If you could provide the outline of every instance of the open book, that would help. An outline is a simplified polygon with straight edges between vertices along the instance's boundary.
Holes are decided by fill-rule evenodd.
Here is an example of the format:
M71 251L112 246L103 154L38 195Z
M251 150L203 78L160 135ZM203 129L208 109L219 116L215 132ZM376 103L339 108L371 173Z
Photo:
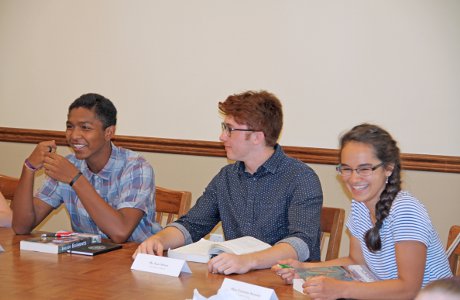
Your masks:
M272 246L251 236L245 236L243 237L222 242L214 242L204 239L202 239L197 242L181 247L174 249L168 249L168 257L172 258L181 259L188 261L203 263L207 263L212 256L225 252L240 255L264 250L269 248Z
M346 266L336 266L324 267L302 268L297 268L295 269L299 276L301 278L305 280L306 278L314 276L325 276L334 278L339 280L350 281L356 280L354 281L371 282L379 280L365 265L350 265Z

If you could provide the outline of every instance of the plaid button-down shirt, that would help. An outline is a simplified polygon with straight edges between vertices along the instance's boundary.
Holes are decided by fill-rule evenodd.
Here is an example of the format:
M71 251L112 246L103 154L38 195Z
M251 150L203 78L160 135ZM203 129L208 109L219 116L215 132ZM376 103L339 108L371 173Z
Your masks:
M85 160L79 160L72 154L65 157L78 168L105 201L116 210L123 208L138 208L145 214L127 241L141 242L161 229L160 225L155 222L155 207L154 196L155 190L153 169L149 163L137 153L127 149L119 148L112 144L112 152L109 161L99 173L95 174L90 171ZM77 232L82 232L100 234L104 238L108 238L97 226L87 212L74 190L68 184L47 178L41 188L37 192L35 196L57 209L63 202L69 213L73 230Z

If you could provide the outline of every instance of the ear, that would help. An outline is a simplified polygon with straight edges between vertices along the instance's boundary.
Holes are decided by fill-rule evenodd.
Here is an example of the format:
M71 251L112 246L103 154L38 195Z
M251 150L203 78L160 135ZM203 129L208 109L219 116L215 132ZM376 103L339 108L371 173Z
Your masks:
M104 137L106 141L110 141L113 137L115 135L115 131L116 127L117 126L114 125L110 126L106 128L104 133Z
M386 167L385 165L385 174L387 177L391 176L392 173L394 169L394 165L392 162L390 165L389 163Z
M252 133L253 139L255 144L263 144L261 143L265 144L265 134L261 131L256 131L258 132L254 132Z

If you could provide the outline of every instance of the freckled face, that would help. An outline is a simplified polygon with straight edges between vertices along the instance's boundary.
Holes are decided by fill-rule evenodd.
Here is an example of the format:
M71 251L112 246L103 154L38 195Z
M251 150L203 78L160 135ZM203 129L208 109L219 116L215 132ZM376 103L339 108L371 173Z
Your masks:
M353 199L360 202L364 202L369 209L373 210L380 197L381 194L385 187L386 178L391 175L391 170L387 170L383 167L379 167L373 171L371 175L367 176L362 176L353 171L351 175L346 177L341 176L347 188L351 192ZM357 142L348 142L342 150L341 155L341 165L354 169L364 165L370 165L375 166L381 163L374 153L374 149L371 145Z

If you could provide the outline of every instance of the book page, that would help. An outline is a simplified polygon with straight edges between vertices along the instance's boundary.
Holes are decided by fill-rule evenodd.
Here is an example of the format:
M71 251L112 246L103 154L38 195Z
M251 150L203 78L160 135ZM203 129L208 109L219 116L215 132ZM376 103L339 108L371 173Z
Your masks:
M351 275L347 270L340 266L329 266L327 267L323 267L301 268L295 268L295 270L299 276L301 278L305 280L311 277L320 276L324 276L334 278L338 280L349 281L353 281L353 277Z
M348 272L352 274L352 277L356 280L364 282L373 282L378 280L378 278L371 272L367 266L363 265L350 265L345 267L348 271Z
M345 281L353 281L353 280L365 282L371 282L379 280L365 265L349 265L347 266L331 266L323 267L301 268L295 268L296 272L298 273L299 277L305 280L309 277L318 276L325 276Z
M209 252L211 245L215 243L205 239L200 239L199 241L191 244L174 249L168 249L168 257L190 261L205 263L209 260Z
M214 242L214 245L212 245L210 250L210 254L216 254L222 252L233 253L238 255L256 252L261 251L267 249L271 247L270 245L253 237L245 236L237 239L229 240L222 242Z
M270 245L252 237L246 237L220 242L215 242L204 239L203 238L197 242L174 249L168 249L168 257L173 258L196 262L204 263L208 262L212 255L224 252L237 254L238 255L260 251L271 247Z

